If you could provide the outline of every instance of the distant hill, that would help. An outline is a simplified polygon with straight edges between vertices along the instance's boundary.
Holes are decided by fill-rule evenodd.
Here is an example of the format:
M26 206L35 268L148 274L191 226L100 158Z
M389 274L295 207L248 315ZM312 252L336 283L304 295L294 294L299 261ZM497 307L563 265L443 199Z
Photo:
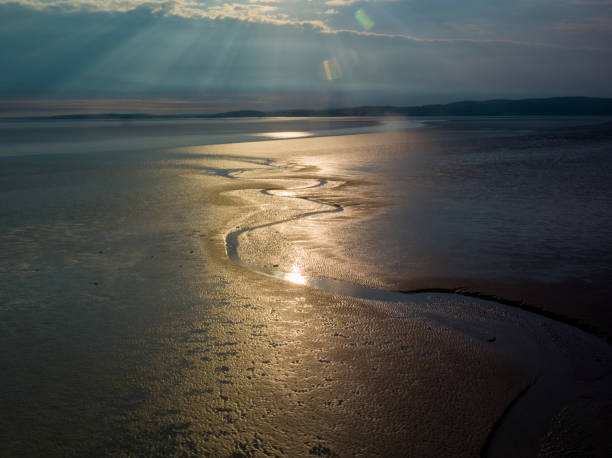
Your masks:
M275 115L292 116L371 116L394 115L417 116L531 116L535 115L544 116L570 116L587 115L591 116L612 115L612 98L565 97L557 98L512 100L467 101L444 104L407 107L379 106L369 106L323 110L293 110L275 113Z
M49 119L53 120L134 119L196 119L262 117L273 116L299 117L306 116L387 116L391 115L414 116L605 116L612 116L612 98L568 97L510 100L505 99L482 101L467 101L445 104L403 107L395 106L367 106L318 110L289 110L266 112L249 110L235 111L212 114L123 114L119 113L97 114L74 114L40 117L10 118L0 118L6 120L40 120Z
M0 119L21 120L107 120L158 119L173 119L228 118L253 117L263 117L271 115L264 112L251 110L236 111L210 114L158 114L136 113L112 113L90 114L73 114L46 116L25 117L15 118L0 118Z

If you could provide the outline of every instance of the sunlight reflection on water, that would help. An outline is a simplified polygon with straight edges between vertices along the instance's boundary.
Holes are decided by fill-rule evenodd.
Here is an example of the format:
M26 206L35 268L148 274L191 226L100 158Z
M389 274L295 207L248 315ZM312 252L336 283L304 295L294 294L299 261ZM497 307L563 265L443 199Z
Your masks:
M300 272L297 266L294 265L291 272L284 275L285 280L295 284L306 285L307 282L307 278L303 275Z
M255 134L257 136L276 139L282 139L299 138L308 137L314 135L312 132L298 131L288 131L282 132L267 132Z

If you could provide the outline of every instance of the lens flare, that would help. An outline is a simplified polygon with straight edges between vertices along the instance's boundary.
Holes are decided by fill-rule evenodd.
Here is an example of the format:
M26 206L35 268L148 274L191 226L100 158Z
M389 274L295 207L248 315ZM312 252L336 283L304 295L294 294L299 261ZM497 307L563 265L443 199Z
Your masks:
M366 31L371 29L374 25L375 24L373 20L367 15L363 9L360 9L355 12L355 17L356 19L359 23Z
M323 61L322 66L323 64L323 69L325 74L325 78L329 81L331 81L342 77L342 71L338 62L336 58L331 58L331 59Z

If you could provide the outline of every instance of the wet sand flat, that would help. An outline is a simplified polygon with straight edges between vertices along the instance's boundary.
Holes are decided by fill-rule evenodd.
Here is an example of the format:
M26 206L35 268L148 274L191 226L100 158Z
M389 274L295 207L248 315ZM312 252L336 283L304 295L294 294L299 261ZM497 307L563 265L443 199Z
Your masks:
M372 242L378 226L398 205L397 196L387 192L386 170L375 167L400 146L425 139L405 132L177 148L161 151L38 158L30 174L2 189L6 212L1 263L2 365L2 454L8 456L145 456L548 456L600 453L610 449L602 425L610 424L612 351L604 339L565 323L496 302L433 291L414 294L393 293L399 283L388 273L396 260L383 258L390 249ZM34 158L5 158L6 170L23 170Z

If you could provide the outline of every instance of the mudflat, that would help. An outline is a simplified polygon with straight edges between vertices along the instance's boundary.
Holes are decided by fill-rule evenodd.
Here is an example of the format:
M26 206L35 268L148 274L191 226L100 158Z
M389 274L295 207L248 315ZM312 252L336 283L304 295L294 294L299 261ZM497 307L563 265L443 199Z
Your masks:
M2 455L312 456L557 456L574 453L593 454L609 451L612 353L606 339L607 314L602 302L560 304L540 291L548 284L596 283L608 272L605 198L586 206L570 202L556 221L531 219L562 193L580 189L584 199L608 193L602 173L607 169L608 128L597 127L585 140L584 128L547 133L459 124L358 134L170 148L17 155L2 157L1 195L3 212L0 298L2 363ZM548 161L557 157L556 173L538 182L527 179L534 161ZM566 221L590 222L590 236L575 244L575 228ZM523 294L530 278L547 301ZM502 298L498 301L452 293L457 290ZM581 164L583 181L567 176ZM498 223L502 210L515 216ZM567 247L558 258L548 259L561 246ZM520 308L522 298L536 310ZM500 210L488 200L506 203ZM587 257L599 245L599 257Z

